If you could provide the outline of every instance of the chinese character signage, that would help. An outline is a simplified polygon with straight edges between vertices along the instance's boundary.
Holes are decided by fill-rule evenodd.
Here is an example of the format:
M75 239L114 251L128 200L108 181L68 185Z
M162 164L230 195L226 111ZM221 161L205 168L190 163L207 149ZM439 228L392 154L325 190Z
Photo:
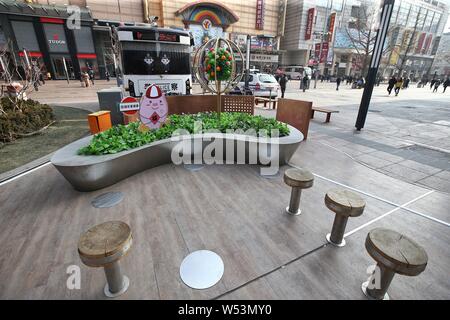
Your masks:
M315 57L317 58L320 56L320 63L323 63L327 61L328 56L328 52L329 46L328 42L323 42L322 45L322 51L320 55L320 44L321 43L316 43L315 46Z
M332 13L329 17L328 24L328 41L331 42L332 40L333 35L334 31L336 15L336 13Z
M256 22L255 29L259 30L263 30L264 28L264 0L257 0L256 7Z
M307 21L305 35L305 40L310 40L312 35L312 31L314 18L315 12L315 8L310 8L307 13Z

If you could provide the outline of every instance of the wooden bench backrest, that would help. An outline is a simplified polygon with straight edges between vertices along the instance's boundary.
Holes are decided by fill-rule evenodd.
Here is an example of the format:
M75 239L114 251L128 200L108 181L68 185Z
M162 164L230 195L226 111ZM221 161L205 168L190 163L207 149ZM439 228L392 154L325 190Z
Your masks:
M169 114L192 114L200 112L208 112L217 111L216 105L217 103L217 95L186 95L184 96L167 96ZM243 112L251 114L254 114L254 96L230 95L223 95L221 99L221 110L224 112Z
M291 99L279 98L278 101L276 116L276 120L287 123L301 131L304 136L304 139L307 139L309 127L310 120L311 116L312 102Z

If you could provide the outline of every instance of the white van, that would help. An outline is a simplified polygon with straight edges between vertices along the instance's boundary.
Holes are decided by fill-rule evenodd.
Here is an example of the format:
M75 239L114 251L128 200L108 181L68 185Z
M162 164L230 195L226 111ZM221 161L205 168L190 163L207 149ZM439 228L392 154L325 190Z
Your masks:
M298 66L287 66L279 68L287 75L288 79L292 79L299 80L304 77L304 73L305 71L307 75L310 80L312 76L312 70L310 67Z

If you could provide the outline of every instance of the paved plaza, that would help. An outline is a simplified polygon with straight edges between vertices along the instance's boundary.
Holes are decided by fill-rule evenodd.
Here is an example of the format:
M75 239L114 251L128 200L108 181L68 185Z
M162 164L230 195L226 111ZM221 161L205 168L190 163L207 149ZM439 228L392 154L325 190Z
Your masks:
M314 82L311 83L311 88L305 92L299 89L299 81L289 81L285 97L288 98L312 101L314 106L326 107L340 112L332 115L331 123L323 123L326 115L316 112L315 119L310 122L310 138L335 149L352 159L387 175L412 183L444 192L450 193L450 92L443 93L441 88L438 93L432 93L429 87L419 88L414 83L407 89L400 92L399 96L388 96L385 83L375 87L365 127L362 131L357 132L354 127L363 89L351 89L349 85L342 84L339 91L335 90L336 84L317 81L317 88L313 90ZM115 78L110 81L97 81L93 87L81 88L79 81L55 81L49 82L38 91L32 93L31 98L50 105L77 107L93 111L99 110L96 91L114 86ZM257 107L257 113L270 117L275 116L275 111ZM201 93L201 89L195 84L193 93Z

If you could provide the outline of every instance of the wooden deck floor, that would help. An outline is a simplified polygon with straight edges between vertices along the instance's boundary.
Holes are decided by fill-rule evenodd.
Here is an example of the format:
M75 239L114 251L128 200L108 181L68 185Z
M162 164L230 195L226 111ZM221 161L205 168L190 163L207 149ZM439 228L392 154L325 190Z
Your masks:
M53 167L49 165L0 187L0 299L105 299L102 291L105 281L103 271L83 266L77 254L77 244L80 234L91 226L108 220L119 219L128 223L133 230L134 243L130 254L122 260L123 271L131 280L129 291L119 299L257 299L364 299L359 286L367 279L366 268L373 263L364 248L365 237L370 228L385 226L414 237L429 253L429 265L423 274L413 278L396 276L389 291L393 299L450 299L450 228L430 218L450 222L449 196L393 179L354 162L339 152L313 141L303 143L290 164L308 168L317 175L314 187L303 192L301 205L303 214L294 218L283 213L289 201L290 189L284 185L282 177L267 179L259 176L257 167L241 165L207 166L202 171L192 172L173 165L161 166L131 177L111 187L91 193L76 192ZM325 235L330 231L334 216L325 206L323 198L327 190L344 185L358 189L368 203L363 216L349 220L347 246L339 250L326 244ZM179 265L188 253L200 249L213 250L221 256L225 265L225 274L218 284L208 290L193 290L183 284L179 276ZM108 191L122 191L125 196L121 203L111 208L97 209L89 203L94 197ZM66 288L67 268L70 264L81 267L81 290L70 290Z

